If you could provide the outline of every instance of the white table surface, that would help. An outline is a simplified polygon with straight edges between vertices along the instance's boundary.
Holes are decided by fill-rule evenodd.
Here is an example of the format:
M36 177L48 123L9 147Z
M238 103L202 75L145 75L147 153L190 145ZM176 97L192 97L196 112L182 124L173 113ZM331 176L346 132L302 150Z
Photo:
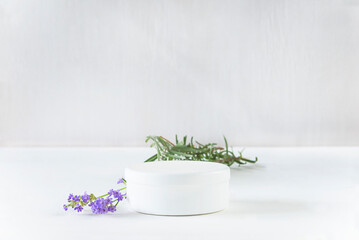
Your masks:
M143 148L0 148L0 240L17 239L188 239L282 239L290 240L314 239L318 240L335 239L359 239L359 147L347 147L345 148L249 148L245 150L246 155L259 157L259 162L252 166L232 167L230 185L231 197L229 209L213 214L184 217L169 217L146 215L132 211L127 203L122 204L116 213L105 215L94 215L89 210L79 214L72 211L65 212L62 208L69 193L81 193L85 192L97 194L105 193L111 188L115 188L117 179L122 176L125 166L141 162L153 153L153 149Z

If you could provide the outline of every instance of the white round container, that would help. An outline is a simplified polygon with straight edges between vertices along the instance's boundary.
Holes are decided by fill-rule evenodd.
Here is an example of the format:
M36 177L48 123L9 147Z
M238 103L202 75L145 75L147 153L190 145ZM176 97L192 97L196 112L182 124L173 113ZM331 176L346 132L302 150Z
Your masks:
M216 163L196 161L184 161L161 161L145 163L133 166L125 169L125 178L127 182L127 194L131 207L136 211L143 213L159 215L192 215L216 212L224 209L228 205L229 185L230 171L228 166L222 164Z

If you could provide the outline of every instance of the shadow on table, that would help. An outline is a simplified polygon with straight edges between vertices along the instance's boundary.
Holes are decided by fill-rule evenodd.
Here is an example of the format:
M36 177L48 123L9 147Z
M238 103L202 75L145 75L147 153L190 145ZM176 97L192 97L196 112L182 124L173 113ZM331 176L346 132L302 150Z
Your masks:
M264 215L300 213L311 211L308 205L302 202L297 201L267 200L234 200L236 201L231 201L229 207L223 211L219 212L228 215ZM115 214L111 214L106 216L115 218L120 217L132 218L155 217L189 217L187 216L163 216L138 213L127 209L127 210L120 211ZM211 215L216 213L209 213L211 214L195 215L192 217L198 217L206 215Z
M255 163L257 164L250 164L238 166L233 165L230 169L232 170L230 171L236 172L251 171L249 172L254 171L261 171L266 168L266 166L260 163Z
M230 206L223 211L218 212L227 215L267 215L280 214L297 213L301 213L306 212L311 210L308 205L304 203L298 201L266 200L232 200L229 205ZM164 216L153 215L138 213L127 208L121 209L113 214L107 214L101 215L105 217L116 218L131 218L156 217L162 217ZM78 216L94 217L99 216L90 212L92 211L85 211ZM210 213L212 214L194 215L197 217L205 215L211 215L216 213ZM183 216L165 216L168 217L185 217Z
M117 211L113 213L101 214L95 214L90 211L85 211L80 214L78 214L78 216L89 217L94 217L115 218L121 217L122 218L136 218L142 215L138 213L133 211Z
M251 215L256 214L260 215L271 214L279 214L294 213L305 212L310 210L308 205L302 202L294 201L272 200L231 200L229 206L225 211L224 210L225 214L238 214L242 215L249 214Z

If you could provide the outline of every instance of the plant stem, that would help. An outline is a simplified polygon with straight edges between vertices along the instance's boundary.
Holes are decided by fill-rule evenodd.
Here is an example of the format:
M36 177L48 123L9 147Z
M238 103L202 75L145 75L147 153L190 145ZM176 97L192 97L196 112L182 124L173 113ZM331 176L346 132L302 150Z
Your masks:
M103 196L96 197L96 199L104 197L110 194L107 194L109 193L102 195Z

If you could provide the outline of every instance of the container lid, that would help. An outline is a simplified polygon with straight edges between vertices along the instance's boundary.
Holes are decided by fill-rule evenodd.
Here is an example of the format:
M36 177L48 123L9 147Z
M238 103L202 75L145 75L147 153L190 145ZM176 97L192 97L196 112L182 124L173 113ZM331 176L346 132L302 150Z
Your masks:
M133 183L151 185L160 185L203 184L209 184L222 183L229 180L230 176L230 172L229 167L223 164L210 162L192 161L175 160L173 161L161 161L144 163L132 166L125 169L125 178L129 185Z

